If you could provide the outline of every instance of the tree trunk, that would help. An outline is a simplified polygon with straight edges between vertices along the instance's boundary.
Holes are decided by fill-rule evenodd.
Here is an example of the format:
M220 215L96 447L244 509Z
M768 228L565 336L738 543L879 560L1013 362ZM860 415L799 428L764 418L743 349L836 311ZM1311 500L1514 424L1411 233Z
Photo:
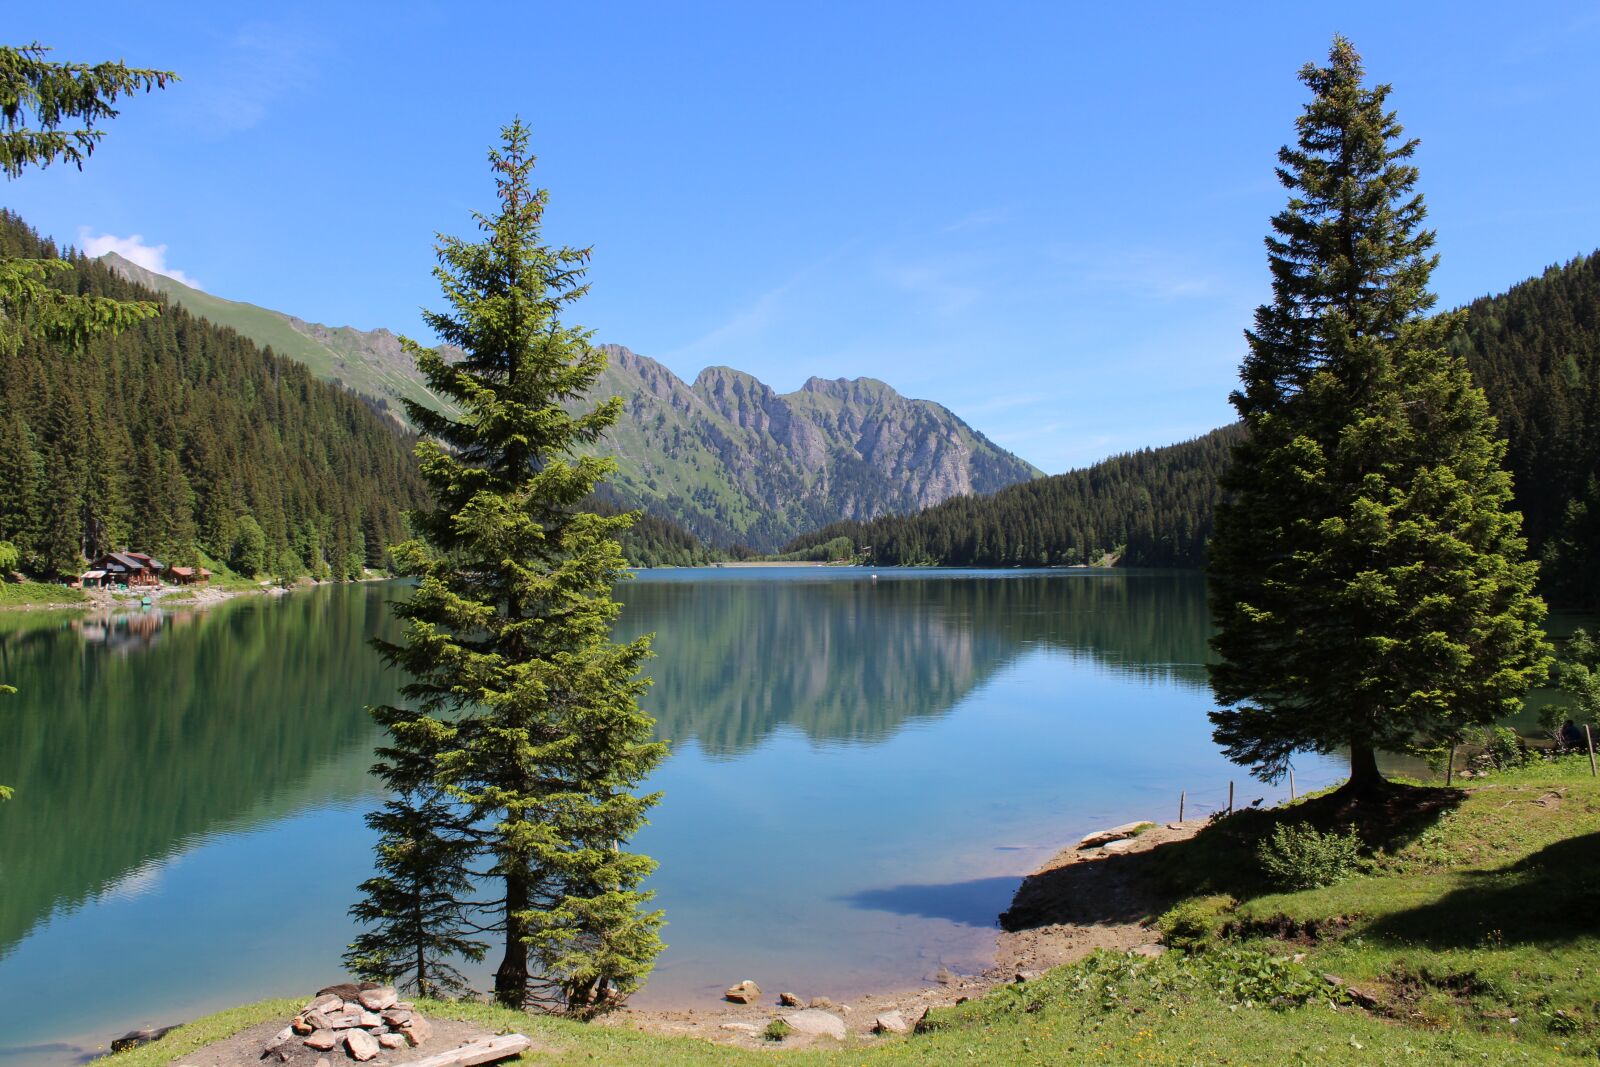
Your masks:
M1370 791L1381 786L1386 782L1378 768L1375 757L1375 751L1370 744L1360 741L1352 741L1350 745L1350 775L1348 786L1350 790L1360 792Z
M528 885L525 877L518 872L506 875L505 929L506 941L504 957L495 974L495 998L502 1006L519 1010L525 1006L529 979L528 962L528 950L520 915L528 906Z
M414 964L416 972L416 982L420 997L425 999L430 996L430 987L427 979L425 946L423 930L425 929L419 893L413 896L413 920L416 939Z

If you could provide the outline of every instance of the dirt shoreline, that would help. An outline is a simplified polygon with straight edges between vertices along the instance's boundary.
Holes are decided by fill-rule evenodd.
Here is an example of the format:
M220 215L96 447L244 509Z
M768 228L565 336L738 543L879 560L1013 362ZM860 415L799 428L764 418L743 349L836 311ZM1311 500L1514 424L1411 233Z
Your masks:
M1147 922L1167 905L1138 874L1138 863L1130 858L1168 843L1190 838L1207 824L1201 819L1160 825L1117 843L1111 850L1066 846L1024 879L1003 919L1004 927L996 938L995 963L978 975L960 975L942 971L935 985L922 988L880 991L818 1005L842 1018L847 1032L855 1037L872 1033L877 1017L896 1011L911 1026L926 1010L981 996L997 986L1079 960L1097 950L1159 952L1159 934ZM720 1044L751 1048L775 1046L759 1033L771 1020L794 1010L778 1004L780 989L763 987L760 1003L743 1005L717 1001L686 1009L624 1009L604 1018L602 1023L662 1035L694 1037ZM821 1040L796 1034L781 1042L785 1047ZM759 974L729 976L730 985L749 977L761 982ZM795 990L808 998L813 992Z
M142 599L149 596L152 607L186 608L206 607L244 596L284 596L298 589L319 587L327 585L368 584L392 580L386 576L357 579L347 582L316 581L306 577L288 586L272 583L259 583L253 587L222 587L207 585L165 585L138 587L126 590L91 589L83 590L86 600L58 603L0 604L0 612L69 611L99 614L137 611L143 606Z

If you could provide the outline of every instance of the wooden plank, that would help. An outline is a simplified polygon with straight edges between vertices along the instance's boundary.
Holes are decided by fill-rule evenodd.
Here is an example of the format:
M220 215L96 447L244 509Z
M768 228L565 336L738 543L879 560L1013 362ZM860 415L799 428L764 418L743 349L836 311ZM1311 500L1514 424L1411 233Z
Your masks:
M490 1063L513 1056L529 1048L533 1042L523 1034L509 1034L473 1042L455 1049L411 1062L408 1067L468 1067Z

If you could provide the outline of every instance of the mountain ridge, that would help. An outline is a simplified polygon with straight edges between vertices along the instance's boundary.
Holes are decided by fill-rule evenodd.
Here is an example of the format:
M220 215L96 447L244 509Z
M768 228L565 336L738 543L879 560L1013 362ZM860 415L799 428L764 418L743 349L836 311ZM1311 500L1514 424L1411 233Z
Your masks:
M708 366L687 383L663 364L620 345L607 344L608 364L591 395L624 397L626 414L596 449L617 457L618 470L605 489L607 499L675 522L710 544L771 550L801 533L842 520L862 520L919 510L955 496L984 493L1041 476L1040 470L1001 448L941 404L904 396L881 379L812 377L792 392L780 393L753 375L730 366ZM401 423L404 399L442 410L445 405L426 389L392 331L325 326L280 311L206 294L109 253L100 259L123 276L156 289L197 316L208 318L306 365L315 375L369 396Z

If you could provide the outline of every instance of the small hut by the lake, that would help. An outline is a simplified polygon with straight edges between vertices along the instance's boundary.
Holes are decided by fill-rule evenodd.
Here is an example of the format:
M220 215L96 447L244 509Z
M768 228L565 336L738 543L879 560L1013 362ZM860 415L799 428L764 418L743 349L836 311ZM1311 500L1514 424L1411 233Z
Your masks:
M81 580L87 581L90 575L97 571L102 572L98 580L101 586L112 584L128 586L149 586L157 584L165 565L146 554L133 552L111 552L97 557Z

